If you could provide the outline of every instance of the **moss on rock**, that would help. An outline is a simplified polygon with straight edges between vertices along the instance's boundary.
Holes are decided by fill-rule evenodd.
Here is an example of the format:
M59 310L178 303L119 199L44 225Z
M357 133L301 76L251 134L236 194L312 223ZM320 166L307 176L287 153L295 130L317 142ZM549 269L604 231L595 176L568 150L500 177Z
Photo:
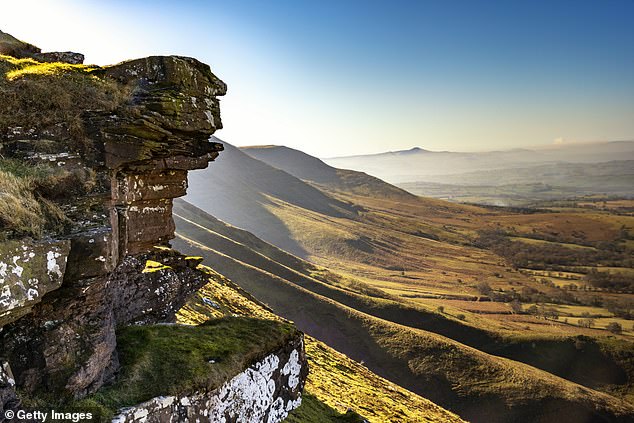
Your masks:
M225 382L271 352L289 343L291 339L298 336L298 332L292 324L285 322L238 317L228 317L209 321L199 326L175 325L176 324L132 326L121 328L117 331L117 348L121 364L121 370L115 383L80 401L72 401L50 398L30 398L29 406L41 404L56 405L61 408L86 407L97 410L105 417L111 417L120 408L141 403L156 397L171 395L186 395L201 391L208 392L219 387Z

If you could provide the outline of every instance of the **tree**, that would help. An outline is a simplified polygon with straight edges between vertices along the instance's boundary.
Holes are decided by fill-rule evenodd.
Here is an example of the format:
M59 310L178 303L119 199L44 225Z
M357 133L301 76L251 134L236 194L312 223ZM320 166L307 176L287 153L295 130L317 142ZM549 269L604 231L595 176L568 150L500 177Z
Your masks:
M483 295L490 295L492 291L492 289L488 283L486 282L482 282L478 284L477 283L476 289L477 287L478 292L482 294Z
M583 319L579 319L578 324L581 327L586 328L590 328L594 326L594 319L590 318L581 318Z
M559 316L559 313L557 309L553 307L544 307L542 311L542 313L545 319L558 320Z
M622 326L617 322L610 322L606 327L607 330L615 334L620 334L622 331Z
M513 312L514 313L522 313L523 309L522 308L521 302L519 300L515 299L516 300L511 301L510 305Z
M437 307L437 311L442 314L443 312L444 314L444 306L441 305Z

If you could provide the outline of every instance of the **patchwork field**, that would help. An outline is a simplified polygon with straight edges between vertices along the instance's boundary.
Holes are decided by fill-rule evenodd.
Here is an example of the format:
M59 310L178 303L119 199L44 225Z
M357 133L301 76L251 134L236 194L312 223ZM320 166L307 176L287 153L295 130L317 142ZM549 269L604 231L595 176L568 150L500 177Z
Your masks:
M562 409L579 412L581 421L602 408L606 393L614 410L620 409L619 401L634 401L634 336L631 323L634 300L631 279L634 217L604 209L571 206L536 209L513 209L459 204L414 196L367 175L330 168L310 157L291 169L274 169L232 147L214 169L231 171L234 167L257 169L252 175L242 173L238 183L225 175L204 175L204 179L223 179L213 190L187 196L196 206L178 200L173 208L179 237L175 244L178 249L202 256L214 269L232 279L279 314L294 321L304 331L389 380L473 421L516 421L536 418L534 409L547 410L538 418L552 422ZM259 190L256 202L239 192L243 183ZM590 397L581 398L570 393L591 389ZM240 209L241 216L232 222L232 210ZM270 235L270 223L283 230ZM214 218L219 216L240 227L234 227ZM543 393L567 393L554 399Z

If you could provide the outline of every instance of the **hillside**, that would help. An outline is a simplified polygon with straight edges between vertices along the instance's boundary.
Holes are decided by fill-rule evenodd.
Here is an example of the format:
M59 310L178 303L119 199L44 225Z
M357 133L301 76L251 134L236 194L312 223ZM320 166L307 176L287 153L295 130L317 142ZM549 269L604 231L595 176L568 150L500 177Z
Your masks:
M273 167L284 171L302 180L311 182L331 189L353 193L359 195L383 197L397 199L413 199L412 195L405 191L368 174L351 170L333 168L317 158L297 150L282 146L252 146L239 148L246 154Z
M365 419L373 423L396 422L457 422L461 421L458 417L440 408L429 401L390 382L369 371L366 367L337 352L325 344L309 336L304 337L310 368L310 372L302 402L302 406L291 414L286 421L293 423L361 422ZM264 319L280 320L281 319L231 281L208 268L209 282L179 311L178 321L185 324L200 324L207 321L233 315Z
M621 141L617 142L554 145L525 149L466 153L442 151L438 152L417 148L409 150L368 155L323 159L329 165L341 168L359 170L378 177L416 194L460 202L508 206L526 206L545 200L557 200L588 195L619 196L630 198L634 196L632 166L634 155L634 141Z
M634 160L634 141L616 141L612 142L577 144L567 144L544 146L528 149L518 149L478 152L430 151L418 148L408 150L375 154L344 157L335 157L324 159L325 163L335 167L362 171L392 183L424 181L427 176L449 175L458 173L499 169L510 169L563 162L570 163L598 163L619 160Z
M241 286L283 316L292 320L304 331L356 360L362 361L373 371L474 421L511 421L535 417L534 410L538 403L545 411L541 418L549 422L553 417L548 408L568 408L582 420L604 408L625 410L629 407L613 398L585 388L574 388L574 384L523 364L495 357L425 330L415 328L416 324L452 328L452 323L442 324L446 317L431 317L431 313L392 301L381 292L359 281L337 275L288 255L243 231L225 224L182 201L174 205L179 237L175 242L178 247L193 254L201 255L213 268L239 282ZM486 374L470 370L488 368ZM482 332L480 338L490 336ZM573 392L586 392L580 396Z
M189 178L188 201L208 211L217 217L231 222L252 232L258 236L298 256L306 256L305 250L292 239L285 225L271 210L275 205L274 200L279 201L332 217L354 216L356 211L351 205L326 195L314 187L283 171L276 169L250 157L228 143L224 143L225 149L216 162L215 167L191 173Z

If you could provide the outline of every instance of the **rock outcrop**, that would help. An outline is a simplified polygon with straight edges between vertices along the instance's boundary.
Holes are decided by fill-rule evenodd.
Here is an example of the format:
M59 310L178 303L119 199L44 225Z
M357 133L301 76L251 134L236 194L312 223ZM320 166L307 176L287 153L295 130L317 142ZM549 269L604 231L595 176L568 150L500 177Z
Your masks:
M72 64L82 64L84 61L84 55L80 53L70 52L50 52L42 53L41 49L35 46L17 39L9 34L0 31L0 54L20 58L31 58L41 62L60 62Z
M265 357L234 377L219 388L209 392L197 392L189 395L157 397L136 406L125 409L114 418L113 422L122 423L139 423L147 421L149 415L154 421L177 422L207 421L214 422L260 422L272 423L284 420L289 412L301 405L301 393L306 375L306 361L303 342L300 338Z
M12 90L14 85L46 82L81 85L84 95L95 95L94 108L74 110L52 112L59 120L43 119L28 126L10 116L0 116L0 159L37 169L48 176L32 193L54 212L44 211L59 223L38 238L20 236L19 229L5 228L0 215L0 361L4 365L0 381L0 410L19 404L14 388L30 396L53 395L63 398L80 398L95 392L115 378L119 367L115 328L125 325L170 322L188 297L206 282L205 274L196 269L201 258L186 257L168 247L173 236L172 200L186 194L188 170L205 168L222 151L222 145L209 139L222 126L218 98L226 93L226 85L204 64L190 57L154 56L108 67L60 68L59 73L0 75L0 88L20 97L20 89ZM67 53L42 53L35 47L0 32L0 53L43 61L83 62L83 56ZM275 401L284 397L283 410L296 405L300 391L286 390L290 379L280 380L286 370L275 369ZM205 413L201 407L218 407L218 399L192 392L191 400L199 404L186 413ZM262 406L265 416L282 415L277 402ZM174 405L159 412L164 414L177 411ZM304 354L299 346L293 351ZM9 60L7 66L18 66Z

